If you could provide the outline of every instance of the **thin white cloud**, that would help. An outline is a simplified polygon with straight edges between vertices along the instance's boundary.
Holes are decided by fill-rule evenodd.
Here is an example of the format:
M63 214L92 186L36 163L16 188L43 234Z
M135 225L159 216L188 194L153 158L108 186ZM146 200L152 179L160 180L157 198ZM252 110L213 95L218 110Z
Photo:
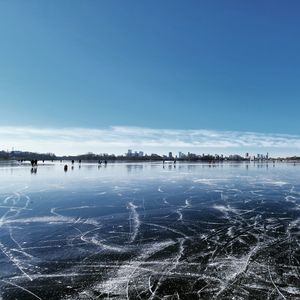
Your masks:
M202 129L196 130L158 129L131 127L123 127L119 126L101 129L81 128L63 128L59 129L55 128L19 127L0 127L0 149L15 149L42 152L53 152L57 154L75 154L88 152L101 153L114 153L118 154L126 152L129 149L142 150L148 153L165 153L169 151L192 151L198 153L238 153L251 152L256 153L265 152L269 152L275 155L299 155L300 151L300 135L269 134L248 132L226 131L206 130Z

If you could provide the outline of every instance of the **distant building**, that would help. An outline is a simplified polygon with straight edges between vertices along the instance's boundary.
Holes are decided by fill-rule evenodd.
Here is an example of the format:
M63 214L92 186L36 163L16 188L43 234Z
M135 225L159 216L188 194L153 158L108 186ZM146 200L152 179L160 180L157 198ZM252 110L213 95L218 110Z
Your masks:
M263 154L257 154L256 159L257 160L268 160L269 158L269 153L265 154L267 155Z
M168 156L171 160L173 157L172 152L169 152L169 156Z
M238 161L243 160L242 156L238 155L239 154L235 154L233 155L229 155L229 159L232 160L237 160Z
M184 159L186 156L183 152L179 152L178 158L180 159Z
M188 151L187 155L184 156L189 159L192 158L193 158L193 159L197 157L197 155L193 153L189 152Z
M193 159L194 159L198 156L196 154L188 152L188 158Z
M268 159L269 156L267 152L267 155L261 154L257 154L257 160L263 160Z
M126 157L142 157L144 156L144 152L142 151L134 151L131 149L130 148L126 154Z

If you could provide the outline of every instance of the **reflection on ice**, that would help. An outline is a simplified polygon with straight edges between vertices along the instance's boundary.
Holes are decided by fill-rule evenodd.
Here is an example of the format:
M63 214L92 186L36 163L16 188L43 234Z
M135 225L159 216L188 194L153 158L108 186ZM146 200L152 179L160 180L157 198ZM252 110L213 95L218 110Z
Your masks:
M0 299L253 299L300 299L300 231L300 167L277 164L274 168L259 168L255 165L226 165L178 164L176 168L163 168L162 164L116 164L101 168L94 164L84 165L64 174L61 164L41 166L34 177L26 166L7 166L0 169L0 179L3 184L0 190Z

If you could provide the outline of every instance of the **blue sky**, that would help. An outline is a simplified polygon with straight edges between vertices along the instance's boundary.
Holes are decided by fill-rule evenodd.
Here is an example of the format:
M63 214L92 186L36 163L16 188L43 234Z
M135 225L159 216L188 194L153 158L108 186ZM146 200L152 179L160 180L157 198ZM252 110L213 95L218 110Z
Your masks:
M256 132L260 134L282 134L300 136L299 116L300 106L300 55L300 1L292 1L147 1L2 1L0 5L0 95L1 112L0 126L6 127L57 129L65 128L102 129L137 127L159 130L211 130L217 132ZM300 154L299 148L288 144L292 153ZM0 148L14 146L4 141ZM49 149L56 153L64 149ZM124 147L134 146L129 142ZM247 148L239 147L242 152Z

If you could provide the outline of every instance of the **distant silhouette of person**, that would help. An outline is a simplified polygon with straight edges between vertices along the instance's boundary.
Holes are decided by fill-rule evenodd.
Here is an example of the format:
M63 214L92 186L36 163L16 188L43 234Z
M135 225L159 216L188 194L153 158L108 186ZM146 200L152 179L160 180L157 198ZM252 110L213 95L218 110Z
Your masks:
M74 160L72 160L72 164L74 164Z
M64 171L67 172L68 170L68 165L64 165Z
M32 167L31 170L31 174L36 174L37 172L37 168L36 167Z
M101 159L100 161L99 159L98 164L100 164L101 166L102 162Z
M36 160L31 160L31 165L32 167L37 166L38 161Z
M79 164L81 164L81 158L79 161Z
M107 165L107 160L104 161L105 165Z

